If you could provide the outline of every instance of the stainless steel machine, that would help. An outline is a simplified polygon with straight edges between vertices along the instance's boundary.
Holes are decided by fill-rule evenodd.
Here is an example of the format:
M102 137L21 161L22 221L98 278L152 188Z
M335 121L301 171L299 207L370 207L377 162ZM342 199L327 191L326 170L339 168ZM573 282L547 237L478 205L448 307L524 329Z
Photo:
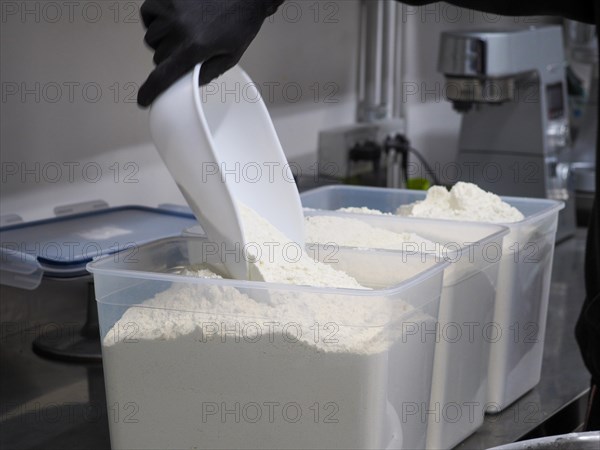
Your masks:
M544 26L535 28L499 31L456 31L444 32L441 37L438 67L446 79L444 92L447 99L453 102L455 109L463 114L460 133L458 155L459 178L477 184L482 188L503 196L520 196L557 199L565 201L566 207L560 214L558 240L571 235L575 228L574 197L570 182L570 142L565 63L561 26Z
M595 191L596 165L596 151L598 115L598 86L599 78L597 38L597 32L596 27L578 22L567 20L565 24L566 32L566 45L570 60L589 71L589 84L587 98L583 106L573 145L572 167L578 223L584 224L588 222L592 207Z

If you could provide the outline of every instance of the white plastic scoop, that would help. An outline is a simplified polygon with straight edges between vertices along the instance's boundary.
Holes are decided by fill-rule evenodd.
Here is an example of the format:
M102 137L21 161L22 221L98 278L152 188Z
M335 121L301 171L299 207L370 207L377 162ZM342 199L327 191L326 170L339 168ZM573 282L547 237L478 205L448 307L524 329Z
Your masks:
M241 253L247 244L236 201L239 201L253 209L274 225L288 238L304 247L303 213L297 187L266 107L256 86L240 67L236 66L208 85L198 87L200 64L156 99L150 110L150 130L155 144L163 160L211 242L218 244L222 262L231 276L237 279L261 279Z

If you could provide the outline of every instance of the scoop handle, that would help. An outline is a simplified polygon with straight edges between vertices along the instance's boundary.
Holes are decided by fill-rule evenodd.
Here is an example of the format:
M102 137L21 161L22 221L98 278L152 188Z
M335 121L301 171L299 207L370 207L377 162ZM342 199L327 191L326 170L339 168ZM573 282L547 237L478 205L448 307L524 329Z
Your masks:
M238 279L248 279L248 264L242 252L245 240L237 209L231 192L226 182L222 179L219 161L215 152L215 144L200 101L200 88L198 83L201 64L198 64L194 69L179 80L157 98L150 109L150 129L152 137L161 157L193 212L208 236L210 242L206 244L202 254L195 255L195 260L218 257L232 277ZM195 261L201 263L207 261Z

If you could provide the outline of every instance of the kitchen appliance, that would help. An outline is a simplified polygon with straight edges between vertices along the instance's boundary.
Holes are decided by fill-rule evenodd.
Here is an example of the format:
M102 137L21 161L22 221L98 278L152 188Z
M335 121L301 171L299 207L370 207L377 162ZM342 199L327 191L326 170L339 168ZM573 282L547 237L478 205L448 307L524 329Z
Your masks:
M598 64L597 31L595 26L573 21L566 21L566 44L569 56L572 61L585 67L589 70L590 78L587 100L584 105L573 146L572 169L574 182L575 198L578 222L583 225L588 223L595 193L596 163L596 149L598 126Z
M448 31L441 34L438 68L446 77L444 95L462 115L458 153L459 179L475 183L484 189L500 195L556 199L564 201L567 207L560 213L557 240L570 236L575 230L574 197L570 179L570 141L565 64L561 26L545 26L524 29L497 31Z
M406 19L402 12L400 4L393 1L371 1L363 0L361 4L361 10L358 81L358 104L356 114L356 123L324 129L319 132L317 169L315 173L321 182L335 181L352 184L397 187L401 187L400 173L403 161L399 152L385 144L387 140L407 131L401 112L403 105L399 94L401 66L400 48L405 39L403 35L405 29L402 25Z

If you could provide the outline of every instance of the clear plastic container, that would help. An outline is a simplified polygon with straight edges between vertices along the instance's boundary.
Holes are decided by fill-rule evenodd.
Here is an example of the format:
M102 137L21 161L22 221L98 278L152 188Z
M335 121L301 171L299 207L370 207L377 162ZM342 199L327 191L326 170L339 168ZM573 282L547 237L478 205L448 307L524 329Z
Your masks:
M493 326L488 329L488 339L492 341L490 348L488 394L486 409L488 413L498 413L536 385L540 381L554 245L559 212L565 205L561 202L545 199L502 197L504 201L517 208L526 217L521 221L503 224L509 228L509 234L504 237L502 261L500 265ZM305 208L332 210L348 207L366 207L392 213L401 205L423 200L427 193L423 191L345 186L331 186L304 192L301 197Z
M392 252L360 251L311 246L312 256L348 273L371 290L324 288L186 276L175 273L183 267L201 262L217 266L204 238L184 237L161 240L141 246L132 259L118 254L98 259L87 266L94 277L103 346L104 371L108 406L118 412L118 420L109 420L112 448L425 448L427 427L418 408L429 401L436 337L425 334L437 321L444 270L449 263Z
M427 412L428 426L427 449L451 449L478 429L483 422L487 398L488 376L488 358L491 342L485 335L486 328L492 326L498 271L502 255L503 237L509 232L508 228L499 225L411 219L395 216L382 216L319 211L307 211L305 216L320 216L325 215L360 220L374 227L398 233L414 233L438 245L433 246L415 242L408 242L403 250L408 253L423 252L436 252L438 258L451 263L445 270L440 306L431 400Z
M177 211L166 206L155 208L133 205L110 208L108 207L29 222L21 222L0 228L0 254L3 262L0 268L0 284L27 289L35 289L42 281L43 276L58 278L70 278L88 275L85 265L95 257L129 249L133 251L137 245L165 237L181 235L181 229L194 226L197 222L191 211Z

